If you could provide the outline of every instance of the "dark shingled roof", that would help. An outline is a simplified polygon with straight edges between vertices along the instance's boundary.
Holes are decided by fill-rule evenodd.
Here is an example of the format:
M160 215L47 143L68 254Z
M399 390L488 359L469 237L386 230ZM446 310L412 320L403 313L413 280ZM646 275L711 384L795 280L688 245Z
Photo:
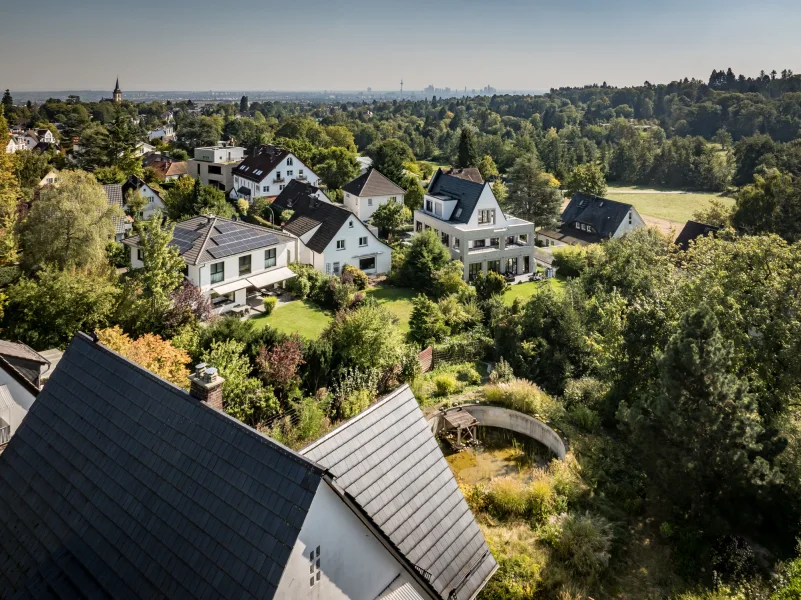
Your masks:
M365 173L343 186L343 191L359 197L402 195L406 193L404 189L400 187L378 171L371 168Z
M124 209L124 198L122 186L121 184L104 184L103 187L108 198L109 204L113 206L116 205L122 210ZM126 226L128 223L126 216L115 216L113 219L116 234L124 234L127 230Z
M485 184L479 183L448 174L439 169L430 182L427 194L432 195L444 195L458 200L450 220L457 223L468 223L483 191ZM455 217L458 212L459 216Z
M284 225L283 229L299 237L307 233L319 225L320 227L305 244L311 250L321 254L335 237L345 223L351 218L356 219L353 213L339 206L321 200L311 195L303 194L294 199L291 207L280 205L276 208L282 210L287 207L295 212L292 216Z
M253 155L249 156L242 161L232 172L240 177L259 183L285 158L292 153L288 151L271 145L263 145L256 149ZM258 175L254 172L258 170L262 171Z
M471 598L480 590L495 570L497 565L411 390L403 386L300 452L334 474L335 480L400 552L412 566L431 573L431 586L444 599L457 590L459 598Z
M719 227L705 224L691 220L689 220L677 237L674 243L683 250L687 250L689 246L689 242L695 240L696 238L710 234L715 235L713 234L719 230Z
M272 598L324 472L317 465L233 419L191 398L188 394L80 334L72 342L59 365L0 458L0 587L5 598Z
M445 172L446 174L470 181L483 184L484 180L478 168L473 167L471 168L452 168Z
M629 212L635 210L632 205L584 193L575 193L561 215L562 226L560 230L569 235L577 235L579 231L568 233L568 228L575 229L575 222L591 225L597 235L597 239L587 241L599 241L603 239L611 238L626 218Z
M187 219L176 224L173 239L170 244L178 247L180 255L188 265L196 265L219 261L224 256L215 256L210 252L221 245L214 240L218 236L234 233L240 231L256 231L265 238L261 247L265 248L280 243L290 242L292 238L280 231L248 223L211 215L202 215ZM139 235L123 239L122 243L133 246L139 246Z
M281 211L287 209L294 210L294 206L298 199L306 197L311 197L320 191L320 188L306 182L295 179L292 179L284 188L281 192L273 201L271 205L277 212L275 216L278 220Z

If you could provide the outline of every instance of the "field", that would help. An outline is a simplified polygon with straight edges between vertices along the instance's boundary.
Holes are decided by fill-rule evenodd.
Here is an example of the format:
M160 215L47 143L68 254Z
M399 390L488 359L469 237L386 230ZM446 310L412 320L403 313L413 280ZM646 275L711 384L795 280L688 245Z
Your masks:
M632 204L642 216L660 219L683 225L686 221L691 219L696 211L707 208L713 199L717 199L727 206L734 206L734 200L718 194L699 192L689 192L632 187L610 187L605 197L614 200ZM681 228L677 227L677 231Z

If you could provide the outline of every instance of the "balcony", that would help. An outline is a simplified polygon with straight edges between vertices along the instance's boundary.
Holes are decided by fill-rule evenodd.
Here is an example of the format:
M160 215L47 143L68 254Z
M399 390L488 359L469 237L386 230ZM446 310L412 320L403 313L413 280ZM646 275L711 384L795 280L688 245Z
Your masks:
M273 183L283 183L285 180L285 178L281 176L277 176L273 178Z
M303 174L300 174L296 176L296 179L301 181L305 181L307 180L307 176Z
M0 418L0 446L8 443L10 439L10 425Z

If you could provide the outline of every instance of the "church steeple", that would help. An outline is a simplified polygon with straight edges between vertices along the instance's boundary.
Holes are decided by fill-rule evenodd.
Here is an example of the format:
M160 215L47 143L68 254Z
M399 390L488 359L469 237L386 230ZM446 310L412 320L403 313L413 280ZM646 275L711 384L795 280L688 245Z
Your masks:
M116 103L122 102L122 93L119 86L119 78L117 78L114 91L113 92L113 98L114 102L118 102Z

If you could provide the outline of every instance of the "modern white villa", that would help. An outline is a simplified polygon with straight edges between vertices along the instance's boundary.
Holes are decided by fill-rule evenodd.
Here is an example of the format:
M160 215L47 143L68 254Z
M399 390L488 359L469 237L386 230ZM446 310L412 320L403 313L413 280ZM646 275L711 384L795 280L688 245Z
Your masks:
M371 168L365 173L343 186L343 205L362 221L368 221L376 210L382 205L392 200L403 202L406 191L376 170Z
M529 273L535 268L534 255L534 223L504 214L488 183L480 183L445 173L440 169L432 178L421 209L414 212L415 232L433 229L454 258L463 261L465 279L471 280L480 272L494 271L511 276Z
M216 314L246 307L248 297L259 290L279 284L295 276L287 265L298 258L299 241L291 236L269 228L210 215L189 218L176 225L172 244L176 246L186 265L185 276L211 299ZM129 247L132 269L143 268L144 251L140 245L138 235L122 240Z
M230 191L233 187L233 170L245 159L245 148L237 146L231 146L223 143L215 146L194 148L194 157L188 161L188 174L194 178L199 178L203 184L211 185L223 191Z

